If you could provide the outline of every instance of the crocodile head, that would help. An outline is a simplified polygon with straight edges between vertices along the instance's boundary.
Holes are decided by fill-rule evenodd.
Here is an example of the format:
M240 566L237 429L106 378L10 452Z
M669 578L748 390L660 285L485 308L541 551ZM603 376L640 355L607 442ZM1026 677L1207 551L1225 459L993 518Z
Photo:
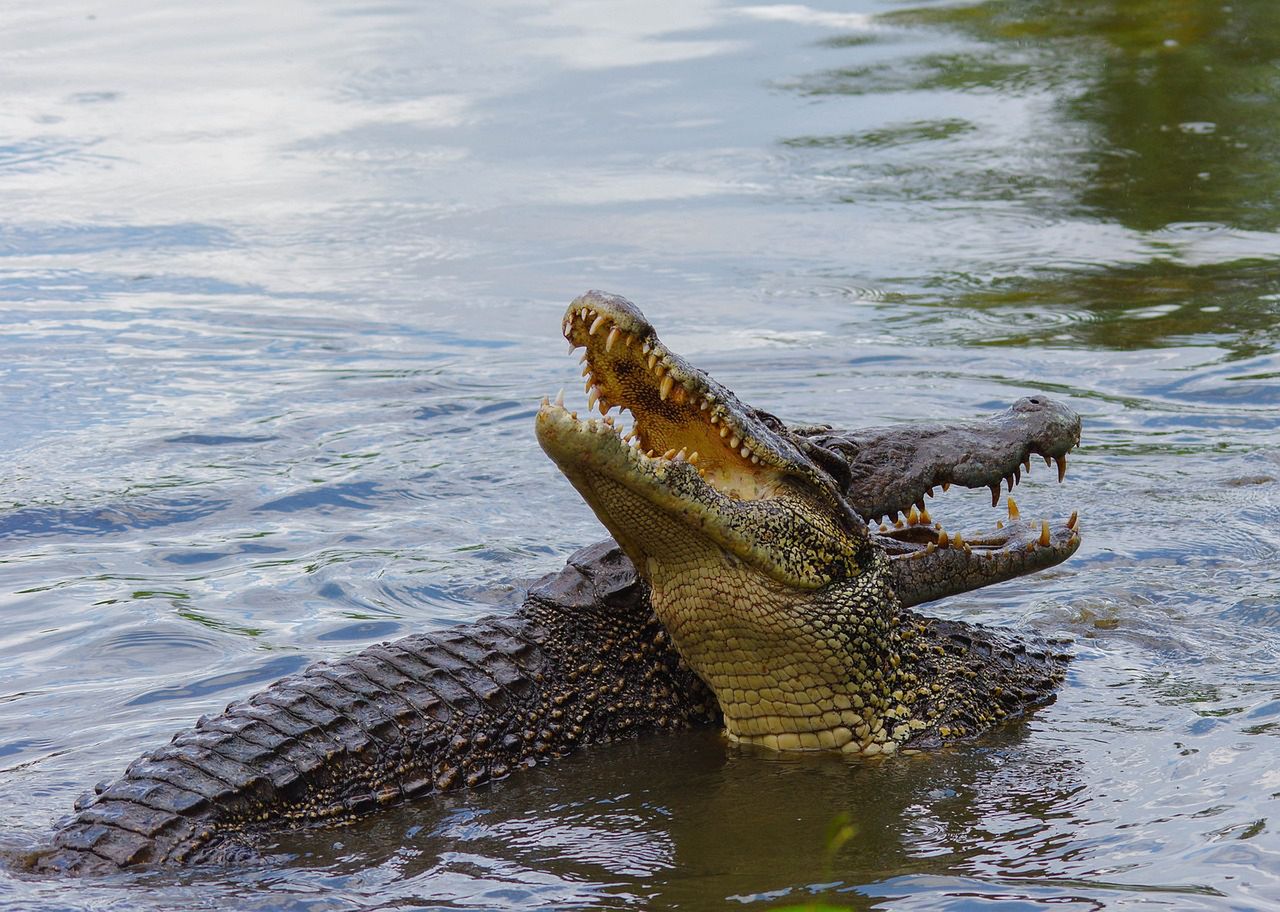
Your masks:
M839 749L852 753L888 752L897 745L885 732L902 719L900 676L904 657L899 607L1020 575L1063 560L1079 546L1076 524L1014 520L989 534L952 535L910 513L918 485L902 484L898 494L886 495L883 481L820 429L791 431L779 419L741 403L733 393L665 347L637 307L620 297L590 291L569 305L562 328L573 349L582 346L589 408L598 407L603 417L582 420L562 404L544 401L535 423L540 444L609 529L649 584L653 606L684 658L716 693L730 738L778 749ZM1000 452L984 472L970 464L940 465L927 477L972 486L996 484L1010 471L1010 452ZM909 514L893 525L870 527L851 505L877 495L897 517L896 496ZM1034 435L1023 435L1015 466L1036 446ZM1052 442L1064 455L1078 437L1078 418L1074 438ZM857 451L876 464L874 443Z

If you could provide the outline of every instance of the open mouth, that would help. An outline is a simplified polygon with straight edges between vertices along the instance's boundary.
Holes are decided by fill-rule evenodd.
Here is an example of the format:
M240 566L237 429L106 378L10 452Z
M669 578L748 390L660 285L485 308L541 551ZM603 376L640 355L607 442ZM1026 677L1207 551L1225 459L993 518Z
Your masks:
M789 447L751 417L732 393L672 352L658 338L644 316L621 299L600 296L601 309L584 304L568 311L562 329L572 349L584 348L580 361L589 411L601 413L588 427L596 433L614 432L637 462L654 466L687 462L716 491L733 499L750 500L767 496L795 462ZM554 406L564 408L563 391ZM553 406L544 400L544 409Z
M580 359L588 410L599 415L582 421L564 406L563 390L554 404L544 399L541 418L556 424L562 433L590 434L590 448L599 459L626 459L624 470L639 468L662 475L676 466L689 466L717 493L737 501L768 499L793 480L843 495L868 520L868 535L896 562L945 552L948 559L1018 555L1018 564L1028 569L1060 562L1079 546L1078 514L1064 521L1025 518L1010 496L1005 511L988 532L949 531L931 516L927 502L952 486L992 490L992 506L998 506L1002 483L1011 493L1037 456L1056 469L1059 483L1066 477L1068 452L1078 443L1078 418L1074 434L1057 433L1051 440L1019 439L994 456L976 460L944 446L945 457L923 466L909 461L888 485L848 481L848 488L817 469L776 419L745 406L726 388L667 349L641 312L623 298L589 292L571 304L561 328L573 351L583 349ZM963 434L968 424L941 426L949 434ZM1038 407L1042 401L1032 397L1011 409Z

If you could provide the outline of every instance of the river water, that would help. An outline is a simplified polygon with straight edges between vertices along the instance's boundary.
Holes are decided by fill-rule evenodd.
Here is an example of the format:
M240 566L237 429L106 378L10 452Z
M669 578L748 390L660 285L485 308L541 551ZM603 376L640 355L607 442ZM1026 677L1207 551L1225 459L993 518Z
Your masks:
M0 844L10 853L39 840L79 794L195 718L311 662L394 636L461 623L519 602L521 587L603 532L533 440L536 401L578 377L557 328L566 301L589 287L625 294L645 309L668 343L751 401L790 420L847 426L975 416L1037 391L1068 401L1086 420L1083 444L1062 487L1038 466L1019 497L1024 514L1081 514L1085 545L1061 568L934 606L948 616L1074 637L1076 658L1056 704L974 743L883 763L746 753L705 732L590 750L552 767L371 817L354 827L281 836L278 859L265 867L57 882L0 871L0 909L767 909L817 898L849 909L1280 909L1280 5L1268 0L1122 0L747 5L705 0L190 3L5 3L0 52ZM991 524L987 494L952 491L935 511L951 527ZM825 832L844 812L855 836L825 853Z

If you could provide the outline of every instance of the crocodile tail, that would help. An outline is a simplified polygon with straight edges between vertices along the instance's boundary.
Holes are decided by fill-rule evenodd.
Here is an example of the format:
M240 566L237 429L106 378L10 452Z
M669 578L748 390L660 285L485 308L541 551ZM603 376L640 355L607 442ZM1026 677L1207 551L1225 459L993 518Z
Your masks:
M177 734L169 744L135 759L121 778L82 804L29 862L34 871L90 874L134 866L165 866L190 862L237 862L251 856L255 835L272 826L345 821L376 807L437 791L477 785L589 743L714 720L714 700L667 643L631 566L611 542L576 553L566 568L535 585L523 607L509 616L379 644L344 659L311 665Z
M539 683L548 659L540 644L547 632L537 623L518 616L376 645L341 661L316 663L176 735L169 744L135 759L121 778L83 804L34 861L34 869L84 873L135 865L157 865L218 859L241 850L239 846L265 820L301 822L342 820L376 806L439 789L475 784L502 774L536 748L498 720L537 719Z

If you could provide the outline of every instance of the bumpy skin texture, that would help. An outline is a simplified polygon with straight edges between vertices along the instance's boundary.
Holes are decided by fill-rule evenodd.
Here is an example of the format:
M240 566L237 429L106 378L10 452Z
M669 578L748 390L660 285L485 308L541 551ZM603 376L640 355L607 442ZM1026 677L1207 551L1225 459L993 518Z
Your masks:
M858 528L857 558L839 581L815 589L734 579L742 564L733 559L717 573L704 559L658 569L659 597L611 540L575 553L564 570L534 584L524 605L510 616L373 646L344 660L311 666L197 724L131 764L119 780L85 800L30 862L32 870L78 874L194 862L228 863L251 858L257 835L274 827L340 822L383 804L489 781L587 744L726 721L734 738L773 747L823 747L842 728L861 754L888 753L888 744L914 749L973 734L1051 699L1067 658L1054 642L1032 646L986 628L920 617L904 607L1062 561L1079 542L1056 530L1049 546L1036 541L1034 528L1014 524L977 550L929 549L927 529L913 527L883 535ZM938 480L935 469L946 470L946 425L844 432L823 428L790 429L768 414L747 408L716 387L757 433L765 457L820 467L850 502L904 510ZM778 663L804 654L804 694L783 695L760 660L759 641L716 668L692 670L672 644L682 638L699 657L698 638L732 645L760 632L733 628L734 614L723 607L743 600L737 617L749 617L760 598L772 602L771 616L787 622L773 637ZM1040 411L1015 408L988 427L998 431L980 458L985 468L958 482L988 485L1029 453L1064 454L1079 437L1078 419L1046 429ZM800 724L776 733L777 716L790 712L826 723L801 739ZM981 424L969 421L956 426L969 454L980 450ZM787 547L787 525L761 521ZM655 606L667 617L671 632L656 619ZM895 471L908 479L890 488Z
M1080 441L1080 417L1066 406L1044 396L1022 398L1004 411L985 419L963 422L914 424L907 430L892 427L842 431L821 427L795 429L794 436L837 457L825 462L842 486L846 501L866 520L878 520L920 500L928 490L945 483L974 488L988 486L1012 475L1020 478L1022 462L1032 455L1059 459Z
M644 586L617 547L608 542L578 551L561 572L538 581L516 613L441 632L381 643L340 661L312 665L176 735L170 744L136 759L119 780L85 802L31 861L35 871L79 874L103 872L126 866L233 861L250 855L255 833L280 823L340 822L377 806L438 791L476 785L588 744L711 723L718 718L714 697L681 660L652 613Z

